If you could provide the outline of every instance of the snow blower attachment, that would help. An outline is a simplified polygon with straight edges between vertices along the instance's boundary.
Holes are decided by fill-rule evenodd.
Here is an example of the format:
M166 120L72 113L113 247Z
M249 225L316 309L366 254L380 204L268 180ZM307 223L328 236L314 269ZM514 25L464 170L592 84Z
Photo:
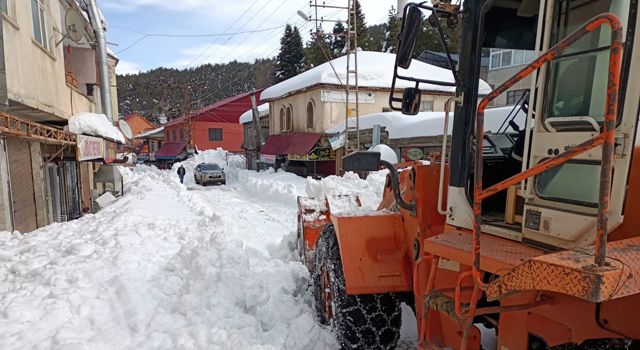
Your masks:
M369 172L386 166L390 171L378 211L337 211L328 199L321 201L322 220L307 220L299 214L301 240L316 251L304 259L311 272L318 319L332 326L343 349L394 349L399 336L399 302L411 305L417 318L418 349L481 349L481 342L494 342L500 350L551 349L637 349L640 344L640 162L640 139L636 138L640 97L640 80L632 78L640 73L640 38L633 33L639 18L638 1L590 0L544 0L500 1L464 0L461 13L447 1L435 1L433 7L414 3L406 5L393 84L400 80L411 82L403 98L391 93L391 108L413 114L420 86L445 85L456 89L456 106L450 148L445 139L438 160L405 164L399 170L383 162L375 154L360 152L344 157L346 169ZM452 71L455 83L410 76L412 58L424 11L430 12L429 24L437 28L446 53L449 49L439 22L461 24L459 72ZM519 85L529 87L530 104L523 125L514 133L485 131L485 118L489 118L487 106ZM514 69L513 76L484 97L477 94L482 48L489 48L496 66L512 62L526 50L536 51L536 58ZM518 160L510 155L516 143L525 145ZM315 205L302 201L300 213Z

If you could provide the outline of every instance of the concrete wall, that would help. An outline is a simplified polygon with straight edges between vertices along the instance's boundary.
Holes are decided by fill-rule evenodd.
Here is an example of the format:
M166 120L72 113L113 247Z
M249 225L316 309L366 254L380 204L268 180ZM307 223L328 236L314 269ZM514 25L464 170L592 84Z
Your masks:
M524 65L518 65L520 66L515 66L504 68L489 70L487 80L491 87L494 88L500 85L513 76L523 68L524 68ZM531 87L532 76L529 76L515 84L514 86L506 91L528 89L532 88ZM491 106L496 107L501 107L507 105L507 91L494 100Z
M321 133L328 129L345 120L346 111L345 102L322 102L321 98L322 90L330 90L342 93L344 91L336 87L317 87L317 88L291 95L281 99L270 101L270 134L277 134L281 132L280 117L280 112L281 108L288 106L292 107L293 132L314 132ZM390 90L382 89L371 90L361 89L359 93L371 94L372 103L359 102L359 113L361 116L385 111L389 106L389 96ZM450 96L424 93L421 101L433 101L433 111L443 111L445 103ZM312 102L314 106L314 128L307 128L307 103ZM356 104L350 103L351 107L354 108Z
M61 1L55 0L47 1L48 9L46 19L48 50L35 41L32 20L31 1L18 0L15 13L12 18L3 18L2 23L5 57L5 64L8 95L9 99L67 120L74 113L80 111L96 111L93 101L85 97L74 96L83 94L78 90L66 84L65 73L64 44L55 45L63 36L59 33L63 27L61 15L67 5L63 6ZM90 66L95 71L95 61L84 63Z

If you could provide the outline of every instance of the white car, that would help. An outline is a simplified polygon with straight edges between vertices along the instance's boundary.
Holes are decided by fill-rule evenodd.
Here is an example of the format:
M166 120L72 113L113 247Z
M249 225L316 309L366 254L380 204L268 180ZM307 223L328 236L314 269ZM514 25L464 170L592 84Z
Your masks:
M196 184L205 185L212 183L213 184L226 184L226 176L223 169L218 164L214 163L201 163L196 166L194 173L194 179Z

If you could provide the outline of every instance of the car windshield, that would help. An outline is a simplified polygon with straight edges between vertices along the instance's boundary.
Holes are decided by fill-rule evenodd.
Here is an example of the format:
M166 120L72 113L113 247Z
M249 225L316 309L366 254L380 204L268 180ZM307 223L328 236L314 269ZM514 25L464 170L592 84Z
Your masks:
M220 170L220 167L216 164L205 164L202 166L202 170L208 171L209 170Z

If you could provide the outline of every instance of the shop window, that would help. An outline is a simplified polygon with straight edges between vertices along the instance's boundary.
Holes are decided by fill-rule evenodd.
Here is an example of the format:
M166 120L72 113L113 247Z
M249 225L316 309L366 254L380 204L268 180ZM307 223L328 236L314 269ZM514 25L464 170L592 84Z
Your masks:
M313 101L309 101L307 105L307 128L309 129L313 129L314 127L314 105Z
M209 128L208 131L209 137L209 141L223 141L223 129L219 128Z
M49 50L46 15L46 8L42 0L31 0L32 20L33 23L34 39L47 50Z

